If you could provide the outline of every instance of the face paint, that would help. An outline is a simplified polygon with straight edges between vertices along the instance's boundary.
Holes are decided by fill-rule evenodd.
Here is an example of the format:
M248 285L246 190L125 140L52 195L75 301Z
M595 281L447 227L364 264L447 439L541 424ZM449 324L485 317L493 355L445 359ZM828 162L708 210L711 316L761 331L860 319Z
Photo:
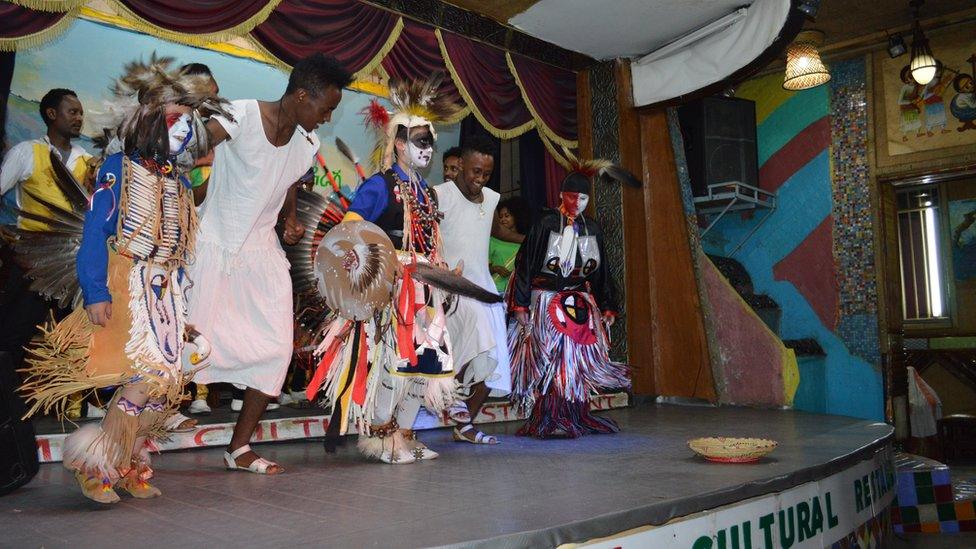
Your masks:
M174 113L169 113L166 118L168 128L169 144L170 154L174 156L182 153L186 146L192 136L192 131L190 125L190 117L188 114Z
M580 215L586 208L590 197L586 193L567 192L561 192L561 208L568 216L576 217Z
M411 136L407 144L407 150L409 159L412 166L419 168L426 168L429 164L433 155L433 137L429 132L423 131Z

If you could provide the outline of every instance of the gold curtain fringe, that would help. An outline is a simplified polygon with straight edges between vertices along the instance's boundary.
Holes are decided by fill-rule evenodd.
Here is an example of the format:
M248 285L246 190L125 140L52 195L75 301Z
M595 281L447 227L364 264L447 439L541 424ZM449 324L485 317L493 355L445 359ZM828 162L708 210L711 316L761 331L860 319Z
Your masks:
M209 33L193 34L174 31L160 27L142 18L119 0L110 0L110 4L114 6L120 14L124 15L133 28L141 32L176 42L194 46L206 46L214 43L225 42L246 35L258 25L266 20L282 0L268 0L267 4L253 16L235 26Z
M57 23L48 28L32 34L13 38L0 38L0 51L15 51L33 48L44 44L57 38L64 33L73 22L78 15L80 8L74 8L66 13Z
M441 29L435 28L435 32L445 65L467 106L470 111L489 133L500 139L512 139L521 135L536 126L535 120L531 119L523 124L511 129L504 129L498 128L489 123L488 121L478 108L456 71L446 49L441 33Z
M539 136L545 147L553 158L563 167L567 170L571 170L572 168L571 164L562 151L558 150L556 146L550 141L545 133L539 131Z
M79 8L88 0L8 0L10 3L35 10L48 12L63 13Z
M536 123L536 128L540 135L543 134L551 141L557 144L568 148L573 149L578 147L578 141L564 138L560 136L546 124L536 110L527 93L515 66L510 52L505 52L506 61L511 74L514 78L519 89L523 101Z
M393 29L383 45L369 62L354 74L354 80L359 81L364 80L379 66L395 45L401 34L404 27L403 17L398 17Z

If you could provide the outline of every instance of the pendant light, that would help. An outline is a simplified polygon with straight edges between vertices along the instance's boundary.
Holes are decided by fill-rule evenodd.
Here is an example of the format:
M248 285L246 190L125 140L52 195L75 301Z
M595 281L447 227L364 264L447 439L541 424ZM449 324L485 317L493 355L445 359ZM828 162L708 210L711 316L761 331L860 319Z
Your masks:
M823 43L824 33L818 30L811 29L800 32L792 43L787 47L787 56L786 69L783 88L794 91L809 89L823 84L829 81L831 76L821 60L818 49Z
M913 33L913 38L911 46L910 71L913 79L920 85L926 85L937 75L939 63L933 55L928 41L921 28L919 20L919 9L925 0L911 0L910 5L913 9L914 14Z

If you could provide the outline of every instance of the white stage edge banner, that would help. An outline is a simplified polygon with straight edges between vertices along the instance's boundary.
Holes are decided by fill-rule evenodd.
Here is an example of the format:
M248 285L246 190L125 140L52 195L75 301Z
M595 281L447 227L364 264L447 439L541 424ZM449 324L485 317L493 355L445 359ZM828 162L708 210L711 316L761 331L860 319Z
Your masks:
M640 527L616 535L579 544L565 544L561 548L616 549L659 547L697 549L770 549L784 548L801 549L830 547L885 511L893 501L895 493L895 469L891 447L886 447L876 453L873 458L862 461L843 471L820 480L809 482L781 492L751 499L672 520L664 525ZM715 463L715 467L735 467L740 465Z
M255 443L305 439L325 436L330 416L320 414L303 417L281 418L261 421L251 441ZM230 441L235 423L219 423L200 426L189 433L172 433L170 439L157 445L160 451L180 450L194 448L226 446ZM524 415L518 414L513 405L507 402L488 402L476 419L476 423L493 423L526 419ZM44 462L60 462L62 458L62 447L66 433L39 435L36 439L39 461ZM591 397L591 407L595 410L606 410L625 407L629 404L628 394L624 393L603 394ZM413 429L421 430L453 426L446 414L436 416L422 409Z

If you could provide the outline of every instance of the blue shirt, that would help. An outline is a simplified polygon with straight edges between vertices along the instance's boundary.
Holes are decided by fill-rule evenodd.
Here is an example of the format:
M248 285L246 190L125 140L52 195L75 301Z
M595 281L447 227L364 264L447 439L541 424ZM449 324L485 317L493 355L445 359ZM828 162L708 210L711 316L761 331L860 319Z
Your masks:
M367 221L374 222L381 216L388 206L389 192L387 185L382 173L376 173L361 184L357 189L348 211L354 212ZM393 165L393 171L404 180L408 180L407 174L397 165ZM428 186L425 180L421 177L420 183L425 190ZM422 194L418 198L423 204L424 198Z
M107 284L108 257L107 240L116 234L118 219L118 205L121 195L123 167L123 153L116 153L106 158L99 170L95 182L95 189L89 210L86 214L81 245L76 260L76 270L83 296L85 306L107 301L111 303L111 296ZM192 184L185 178L181 178L182 183L189 188Z

